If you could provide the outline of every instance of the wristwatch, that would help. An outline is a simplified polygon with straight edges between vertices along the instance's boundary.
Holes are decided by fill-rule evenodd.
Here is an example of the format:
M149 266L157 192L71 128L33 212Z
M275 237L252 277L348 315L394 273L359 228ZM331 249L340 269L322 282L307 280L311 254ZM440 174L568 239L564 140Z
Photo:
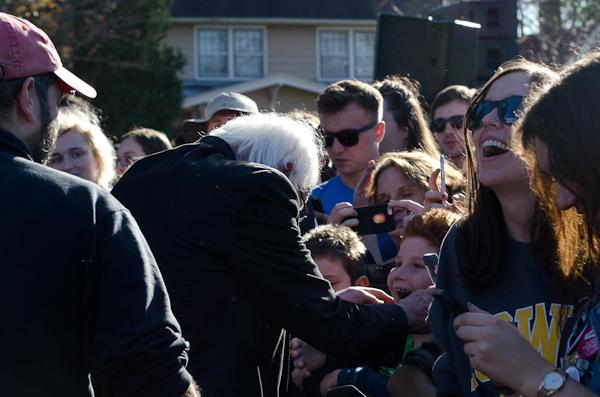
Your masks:
M536 397L545 397L552 396L563 388L567 380L567 376L565 372L561 369L554 369L543 376L539 387L537 392Z

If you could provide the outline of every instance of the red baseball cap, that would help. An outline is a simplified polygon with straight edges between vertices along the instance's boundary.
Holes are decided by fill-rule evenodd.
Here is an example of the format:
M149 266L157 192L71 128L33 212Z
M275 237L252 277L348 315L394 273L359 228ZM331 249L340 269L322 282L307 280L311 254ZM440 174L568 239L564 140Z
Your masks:
M62 91L76 91L90 98L95 98L97 94L95 89L68 70L64 68L57 51L50 39L43 31L27 20L8 14L0 12L0 80L9 80L29 77L41 74L53 72L62 83Z

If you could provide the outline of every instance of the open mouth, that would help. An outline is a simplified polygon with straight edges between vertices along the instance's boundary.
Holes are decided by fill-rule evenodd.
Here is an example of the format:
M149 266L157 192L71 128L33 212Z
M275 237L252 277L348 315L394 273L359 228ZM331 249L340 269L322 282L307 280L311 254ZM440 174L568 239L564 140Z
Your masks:
M412 291L404 288L394 288L394 291L398 297L399 301L400 300L405 298L412 293Z
M506 144L502 142L497 140L490 139L483 142L482 147L482 153L484 158L487 158L504 154L510 150Z

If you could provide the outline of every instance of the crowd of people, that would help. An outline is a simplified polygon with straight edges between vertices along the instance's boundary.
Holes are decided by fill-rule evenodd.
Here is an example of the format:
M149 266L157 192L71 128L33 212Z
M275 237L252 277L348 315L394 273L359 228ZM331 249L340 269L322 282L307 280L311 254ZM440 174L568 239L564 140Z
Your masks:
M75 92L93 100L96 90L62 66L57 50L44 32L26 20L0 12L0 202L5 210L0 229L0 305L5 321L1 337L0 390L10 396L320 396L417 397L496 396L600 396L600 217L600 139L599 135L600 51L592 51L560 69L518 58L505 62L482 87L446 86L428 106L417 82L405 76L391 76L371 84L351 79L332 83L316 98L317 113L301 110L289 114L261 111L253 100L239 93L222 93L208 103L204 118L184 122L185 135L173 143L160 131L137 126L113 143L102 130L101 112Z

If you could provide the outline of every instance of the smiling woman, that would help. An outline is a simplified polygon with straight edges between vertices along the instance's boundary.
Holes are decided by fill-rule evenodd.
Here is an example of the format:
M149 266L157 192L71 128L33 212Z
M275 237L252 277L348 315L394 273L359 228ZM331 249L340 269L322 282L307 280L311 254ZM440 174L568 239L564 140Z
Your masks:
M448 233L441 250L437 286L446 290L463 304L472 303L495 316L514 325L528 342L548 361L557 364L560 341L560 325L571 309L569 297L565 297L563 292L567 279L557 262L558 252L557 242L548 219L548 214L539 204L529 182L525 164L512 149L511 138L515 121L521 116L520 104L523 97L527 97L534 86L556 77L555 73L546 67L520 59L504 63L475 97L470 105L465 117L464 135L466 142L469 184L468 192L468 215ZM438 395L488 396L499 394L503 382L493 383L488 376L473 369L478 367L469 345L460 341L454 331L455 316L435 301L430 309L428 322L436 338L447 352L440 358L434 370ZM537 337L542 333L548 337L542 341Z
M98 117L89 103L79 98L60 108L58 117L59 123L59 130L54 153L48 163L50 167L60 170L93 182L105 188L110 188L115 176L115 152L110 141L102 131Z

